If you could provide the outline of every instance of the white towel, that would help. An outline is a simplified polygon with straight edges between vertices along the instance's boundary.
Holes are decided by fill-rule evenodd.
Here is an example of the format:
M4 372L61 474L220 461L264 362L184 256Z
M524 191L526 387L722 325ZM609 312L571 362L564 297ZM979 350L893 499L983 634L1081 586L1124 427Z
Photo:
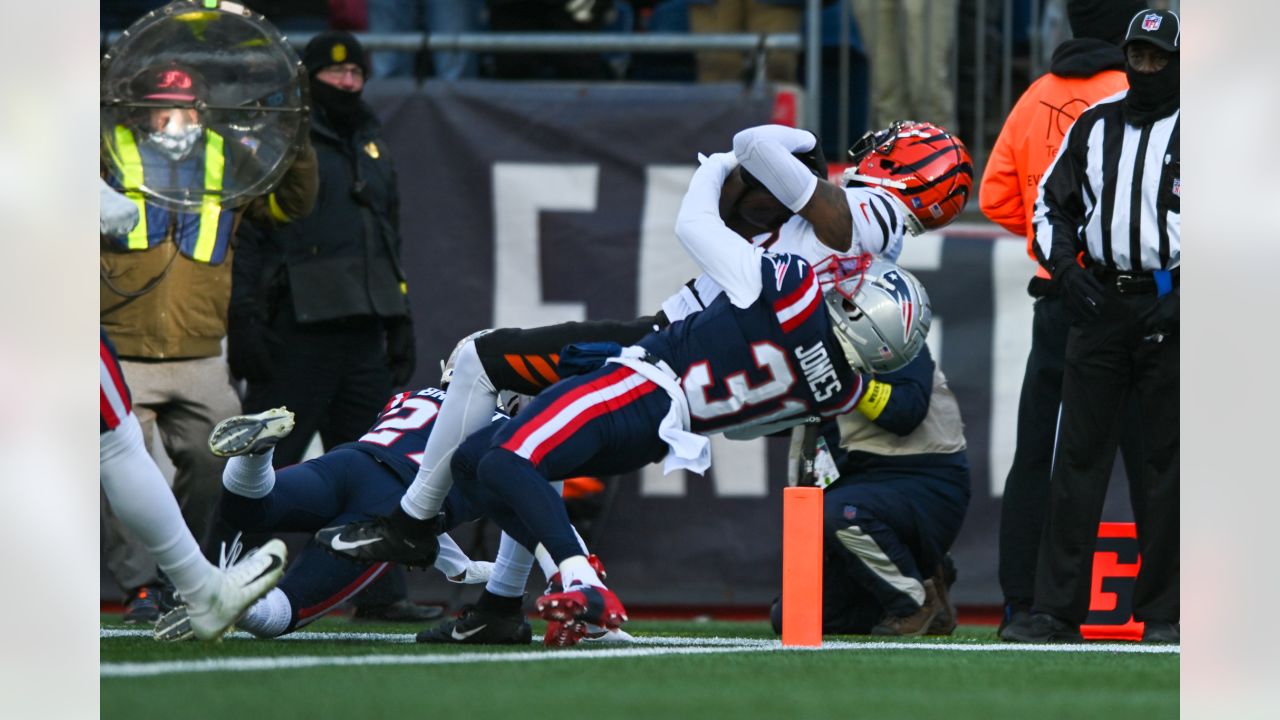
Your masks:
M624 347L620 356L610 358L606 361L616 363L629 367L667 392L672 401L670 408L660 423L658 432L659 436L670 448L664 462L664 475L679 470L690 470L699 474L704 474L711 464L710 442L707 437L689 432L691 425L688 401L674 371L662 360L655 364L643 360L646 350L637 346Z

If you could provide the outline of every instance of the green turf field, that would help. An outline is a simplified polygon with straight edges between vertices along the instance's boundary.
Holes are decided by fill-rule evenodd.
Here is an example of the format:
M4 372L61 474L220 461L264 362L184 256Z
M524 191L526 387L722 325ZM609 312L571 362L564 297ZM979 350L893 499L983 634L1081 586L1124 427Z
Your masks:
M415 645L406 626L352 624L343 618L319 621L293 640L259 641L233 635L216 646L200 643L160 644L104 615L100 645L102 718L169 717L255 719L382 718L470 720L481 718L706 718L710 720L818 718L983 718L1173 718L1178 716L1179 654L1166 647L1160 653L1107 652L1096 646L1073 652L1014 648L996 643L992 627L961 626L954 637L885 643L854 636L828 636L822 650L781 650L765 622L633 621L626 626L638 643L551 651L540 648L438 648ZM536 640L543 624L534 622Z

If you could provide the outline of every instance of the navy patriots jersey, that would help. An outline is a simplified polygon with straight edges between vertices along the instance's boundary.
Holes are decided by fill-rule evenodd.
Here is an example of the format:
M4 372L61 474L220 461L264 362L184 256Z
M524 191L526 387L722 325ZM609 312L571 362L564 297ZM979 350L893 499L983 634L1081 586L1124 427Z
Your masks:
M700 433L723 432L815 413L829 418L850 411L861 398L864 388L861 376L848 365L829 321L823 295L811 265L797 254L765 254L759 260L764 283L760 296L746 309L734 306L726 294L721 294L708 308L645 338L638 344L670 365L681 378L690 406L692 431Z
M371 455L380 462L394 470L406 485L411 484L416 475L423 456L425 445L445 397L445 391L432 387L419 390L404 392L394 395L386 405L373 425L358 441L338 446L356 449ZM495 413L494 420L507 417L501 413Z

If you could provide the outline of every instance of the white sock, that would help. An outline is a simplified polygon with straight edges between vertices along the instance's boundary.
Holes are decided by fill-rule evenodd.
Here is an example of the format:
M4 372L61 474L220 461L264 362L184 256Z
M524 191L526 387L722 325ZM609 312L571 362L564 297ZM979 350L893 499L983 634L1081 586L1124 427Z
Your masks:
M551 578L560 570L558 566L543 545L540 542L535 549L534 556L547 581L550 582Z
M438 536L439 552L433 566L450 579L465 574L472 561L469 557L446 532Z
M240 619L235 622L237 628L248 632L260 638L273 638L284 634L288 629L292 613L291 604L283 591L278 587L272 589L264 596L250 607Z
M275 478L272 462L274 448L268 448L268 450L260 454L243 455L230 458L224 468L222 480L224 487L231 493L251 499L260 499L271 493L274 486Z
M485 372L473 342L469 342L458 354L452 380L425 447L422 461L417 476L400 501L402 509L411 516L421 520L433 519L438 513L453 483L450 466L453 451L464 439L490 422L497 406L497 390Z
M519 597L523 595L529 573L533 565L534 555L503 531L500 538L500 543L493 571L485 587L488 592L504 597Z
M178 505L160 470L146 450L138 420L132 412L123 418L120 425L100 436L100 473L101 483L114 513L141 541L187 601L201 602L211 595L218 570L206 561L185 522Z
M604 587L603 582L589 563L585 555L575 555L560 563L559 568L563 585L566 589L575 584L583 584Z

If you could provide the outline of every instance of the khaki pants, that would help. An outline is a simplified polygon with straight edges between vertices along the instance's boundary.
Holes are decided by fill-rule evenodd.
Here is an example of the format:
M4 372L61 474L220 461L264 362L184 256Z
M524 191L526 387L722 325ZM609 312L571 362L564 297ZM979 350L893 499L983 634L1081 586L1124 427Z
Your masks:
M871 106L869 116L869 128L880 129L897 120L913 120L930 122L954 131L954 97L951 67L956 28L957 0L852 0L855 15L867 50L871 73Z
M226 461L211 455L206 442L214 424L224 418L241 412L240 400L230 383L229 371L223 357L187 360L148 362L121 361L121 366L133 400L133 411L139 420L149 452L156 457L151 438L157 428L165 451L174 466L173 489L184 517L197 542L203 543L208 535L221 494L221 474ZM125 591L157 581L155 562L141 542L116 519L103 496L102 503L102 526L104 555L108 570Z
M717 0L709 5L689 5L689 17L691 32L699 33L758 32L800 32L803 14L802 8L773 5L749 0ZM697 54L699 82L743 81L749 59L742 51L724 52L703 52ZM797 54L790 52L770 52L767 57L766 78L771 82L796 83Z

